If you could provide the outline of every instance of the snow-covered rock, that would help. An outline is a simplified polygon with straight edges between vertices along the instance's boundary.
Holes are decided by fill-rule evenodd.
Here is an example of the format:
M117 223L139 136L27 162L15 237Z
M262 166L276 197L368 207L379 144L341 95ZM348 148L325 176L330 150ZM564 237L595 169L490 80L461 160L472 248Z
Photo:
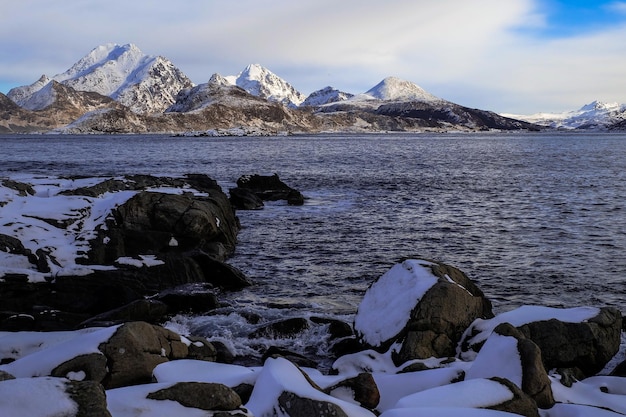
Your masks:
M336 398L324 393L312 385L299 368L284 358L268 358L265 363L258 377L249 401L244 405L255 416L306 415L328 416L337 415L346 415L350 417L374 417L373 413L352 403Z
M558 368L577 368L583 375L590 376L602 370L611 359L619 351L622 320L621 311L611 307L595 308L585 307L562 309L534 306L524 306L517 309L501 314L490 320L478 319L467 329L459 345L461 358L472 361L482 344L500 323L509 323L520 330L524 336L530 339L538 345L542 353L542 359L547 369Z
M236 76L225 77L230 83L238 86L244 89L253 95L265 98L271 101L279 102L290 107L297 107L304 101L306 97L287 82L266 68L258 64L251 64Z
M95 48L66 71L51 78L76 90L94 92L113 98L138 113L160 113L172 104L177 93L182 89L193 86L191 81L165 57L145 55L136 45L107 44ZM33 107L35 103L28 104L31 96L48 84L49 80L44 75L40 80L28 86L13 88L7 96L20 105ZM41 106L41 99L36 104Z
M482 292L465 274L453 267L441 263L424 260L406 260L393 267L370 286L358 308L354 323L355 330L361 341L367 346L377 350L384 350L396 343L401 345L393 360L398 364L414 359L422 359L430 357L454 356L457 344L466 328L477 318L493 317L491 305Z

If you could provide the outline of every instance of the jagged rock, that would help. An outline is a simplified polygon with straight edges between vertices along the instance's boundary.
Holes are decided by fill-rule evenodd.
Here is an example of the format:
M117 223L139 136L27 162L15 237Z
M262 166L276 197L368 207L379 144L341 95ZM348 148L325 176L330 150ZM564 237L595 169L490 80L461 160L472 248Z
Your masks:
M186 407L195 408L210 411L230 411L239 409L242 405L241 399L235 391L225 385L216 383L186 382L179 382L170 387L155 392L149 393L147 398L155 400L168 400L175 401Z
M524 325L519 328L522 333L538 345L541 350L544 364L547 369L560 368L578 368L588 377L600 372L619 350L621 338L622 316L620 311L612 307L603 307L597 316L580 323L570 323L557 320L536 321Z
M290 187L282 181L277 174L269 176L255 175L244 175L237 180L237 187L242 188L249 189L261 199L267 201L286 200L291 205L300 205L304 204L304 197L300 192Z
M235 209L244 210L258 210L263 208L264 206L263 200L257 196L254 192L248 189L240 187L232 188L229 190L231 203Z
M133 322L122 325L108 341L99 346L99 350L106 356L109 369L109 373L102 382L106 389L151 382L153 369L159 364L172 359L182 359L188 355L188 346L181 342L180 336L167 329L142 322Z
M215 198L168 194L142 191L114 211L115 221L108 225L109 230L108 251L114 243L123 247L117 252L123 252L125 256L134 256L147 253L164 252L173 247L180 251L199 249L215 253L213 243L221 244L230 254L234 249L238 230L234 214L225 195L219 197L225 199L226 211L222 205L215 204Z
M551 387L551 382L543 365L541 351L535 343L528 339L518 330L508 323L502 323L495 328L492 334L481 349L472 366L466 373L466 379L499 377L504 378L515 384L533 399L540 408L548 409L552 407L555 402Z
M465 329L477 318L489 318L493 316L490 302L476 285L461 271L451 266L436 262L423 260L406 260L395 266L371 285L358 308L354 327L358 336L365 346L384 352L394 343L401 342L401 348L394 353L393 360L398 365L412 359L422 359L432 357L452 357L456 355L456 347Z
M351 399L355 401L365 408L373 410L378 406L380 399L380 393L373 377L371 373L360 373L355 377L347 379L325 389L325 392L332 396L338 396L337 394L333 394L334 392L347 390L351 392ZM339 396L341 398L345 397L345 393L342 392Z

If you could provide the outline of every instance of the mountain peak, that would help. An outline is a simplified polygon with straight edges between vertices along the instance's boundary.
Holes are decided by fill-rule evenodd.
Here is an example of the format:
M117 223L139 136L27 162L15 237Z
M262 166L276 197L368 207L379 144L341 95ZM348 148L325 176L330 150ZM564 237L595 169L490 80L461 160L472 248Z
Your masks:
M258 64L250 64L241 72L235 77L225 77L231 82L247 91L253 95L265 98L271 101L279 102L290 107L297 107L305 100L305 96L284 80L266 68Z
M578 111L604 111L619 110L621 106L619 103L607 103L596 100L592 102L581 107Z
M384 79L379 83L364 94L376 99L388 101L424 101L428 102L437 101L441 101L441 99L427 92L416 84L412 82L401 79L397 77L390 76Z
M112 98L127 106L137 113L159 113L174 103L176 94L182 89L193 85L187 77L166 58L146 55L133 43L122 45L114 43L108 43L95 48L64 72L51 78L78 91L95 92ZM30 86L16 88L10 98L20 105L27 102L31 96L44 87L44 77ZM41 106L44 102L40 98L36 106Z

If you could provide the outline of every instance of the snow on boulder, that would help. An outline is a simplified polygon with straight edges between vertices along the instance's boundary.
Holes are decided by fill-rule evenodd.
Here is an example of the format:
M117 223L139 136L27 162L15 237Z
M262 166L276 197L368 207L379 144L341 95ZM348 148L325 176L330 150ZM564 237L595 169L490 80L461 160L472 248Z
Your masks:
M457 368L440 368L415 372L409 372L396 374L374 373L374 380L379 388L380 400L376 409L381 413L393 408L400 399L415 393L450 384L463 379L464 372Z
M482 408L508 412L529 417L538 417L538 410L534 401L527 396L513 384L506 380L494 378L492 379L477 379L464 381L434 388L409 395L401 399L395 404L394 408L405 408L414 409L417 416L422 407L451 407L463 409ZM432 415L427 412L422 415ZM459 416L465 414L459 412Z
M219 384L197 383L167 383L147 384L107 390L107 402L108 408L114 417L204 417L218 415L251 416L241 405L240 400L237 395L228 388Z
M461 271L445 264L424 260L406 260L393 267L371 285L365 294L355 317L354 326L359 338L364 345L380 351L390 348L393 343L402 344L393 359L396 364L419 358L455 356L457 344L464 330L477 318L493 318L490 301L485 298L481 290Z
M219 383L231 387L235 387L241 384L255 385L254 384L259 373L255 369L237 365L219 363L197 360L181 359L160 364L153 370L153 375L157 382L180 382L189 381L213 383Z
M519 417L519 415L511 413L486 409L473 409L449 407L419 407L421 408L392 409L380 415L380 417L415 417L421 415L431 417Z
M602 308L584 307L562 309L537 306L523 306L517 309L501 314L489 320L476 320L466 331L459 346L459 357L465 360L473 360L485 341L497 326L502 323L509 323L520 330L524 336L536 343L541 350L543 363L546 369L561 368L578 368L587 377L599 372L619 350L622 322L621 313L617 309L609 307Z
M552 387L555 399L557 402L554 409L555 413L548 416L572 416L576 417L581 416L620 416L626 414L626 396L624 390L623 378L615 378L600 376L587 379L573 383L570 388L562 384L558 376L553 378ZM609 411L615 413L609 415ZM568 403L568 407L563 406Z
M89 416L112 417L107 408L105 392L99 384L93 381L77 382L61 378L41 377L43 378L22 378L0 381L0 415L8 417L26 416L49 417L64 416L68 417L81 416Z
M497 327L487 340L466 374L466 379L488 378L497 377L507 379L516 385L533 398L540 408L550 408L555 404L551 388L551 382L542 363L541 351L535 343L525 337L519 330L506 322Z
M309 378L297 367L286 359L278 357L267 359L258 377L249 401L245 406L254 416L274 416L278 415L321 416L374 417L373 413L357 405L331 396L324 393L318 388L312 385Z

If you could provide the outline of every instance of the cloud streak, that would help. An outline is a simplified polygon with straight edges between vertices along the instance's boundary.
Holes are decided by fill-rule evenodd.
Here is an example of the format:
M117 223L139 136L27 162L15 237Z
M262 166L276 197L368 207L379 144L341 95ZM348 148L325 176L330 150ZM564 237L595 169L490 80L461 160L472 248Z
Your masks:
M363 92L387 76L394 75L414 82L436 95L464 105L504 112L528 113L538 111L570 110L593 100L626 102L626 53L624 44L626 25L613 24L601 30L563 37L543 38L540 33L551 24L548 7L540 0L480 0L469 2L457 0L419 1L329 0L266 0L153 2L149 1L22 0L0 5L0 87L5 93L8 87L32 83L43 73L51 76L62 72L96 46L109 42L137 44L146 54L167 56L196 83L206 82L215 71L225 75L235 74L249 63L261 63L306 94L328 85L354 93ZM606 7L626 17L626 2L611 2L597 7Z

